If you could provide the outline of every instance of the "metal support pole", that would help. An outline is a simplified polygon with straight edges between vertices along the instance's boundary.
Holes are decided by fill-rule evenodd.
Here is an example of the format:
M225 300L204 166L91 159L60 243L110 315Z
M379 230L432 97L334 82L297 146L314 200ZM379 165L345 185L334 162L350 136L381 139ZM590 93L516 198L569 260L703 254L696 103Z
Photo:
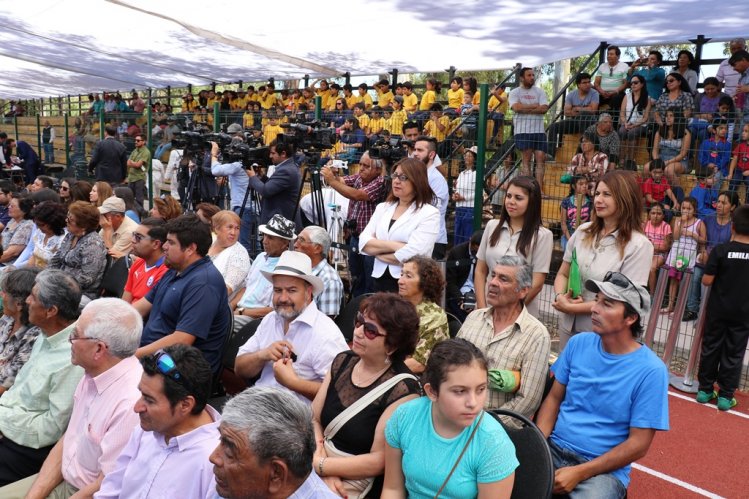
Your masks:
M37 147L37 151L39 158L43 158L42 153L42 141L40 123L40 116L38 112L36 115L36 125Z
M448 74L449 77L448 82L453 81L451 80L455 77L456 69L455 67L451 65L450 67L445 70Z
M654 294L652 297L651 311L644 339L644 344L652 349L654 339L655 331L657 327L660 313L660 309L665 293L668 280L668 269L664 267L660 269Z
M148 148L153 152L152 145L152 123L153 119L152 114L152 108L149 104L146 108L147 125L146 136L146 143ZM148 189L149 211L153 206L153 195L154 191L153 187L153 183L152 162L148 167ZM164 167L163 171L167 170ZM149 95L150 97L150 90Z
M219 103L214 101L213 106L213 118L214 116L213 125L213 131L215 132L219 132L220 130L220 124L219 122L220 118Z
M399 72L397 68L392 68L394 69L388 73L392 75L391 86L391 90L395 90L395 88L397 84L398 76Z
M314 98L315 111L314 116L315 114L315 120L321 121L322 117L322 99L320 95L316 95Z
M310 87L309 86L309 82L310 78L309 74L305 74L303 79L304 81L304 88Z
M104 115L104 111L103 107L102 107L99 112L99 136L100 140L104 140L104 132L105 124Z
M351 75L350 72L345 72L343 76L345 77L345 84L350 84Z
M667 366L669 366L673 355L680 330L681 320L685 309L691 282L691 271L685 271L680 282L676 305L673 313L671 325L667 339L662 359Z
M17 116L14 116L13 118L14 132L16 140L19 140L18 127L18 121Z
M63 113L64 123L64 139L65 149L66 167L70 167L70 140L67 138L70 136L69 131L69 126L68 119L69 113Z
M477 147L478 151L476 165L476 181L475 190L476 194L474 198L473 229L477 230L481 228L482 221L484 176L485 157L486 145L487 111L489 88L487 83L480 84L480 101L479 106Z
M607 41L601 41L599 45L599 65L606 61L606 58L608 43Z
M695 45L695 56L696 66L695 70L699 74L702 58L703 48L705 44L709 42L712 38L707 38L701 34L695 39L688 40Z
M670 385L681 391L689 393L697 393L699 388L694 382L694 374L701 351L701 345L704 334L707 304L711 287L707 286L702 286L702 298L696 326L686 370L683 377L672 373L670 377Z

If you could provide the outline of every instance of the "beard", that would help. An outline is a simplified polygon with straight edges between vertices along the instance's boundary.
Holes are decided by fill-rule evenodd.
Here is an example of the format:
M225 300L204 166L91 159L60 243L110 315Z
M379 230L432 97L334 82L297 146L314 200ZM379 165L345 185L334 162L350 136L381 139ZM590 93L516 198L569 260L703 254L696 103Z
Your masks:
M302 310L296 308L294 304L290 303L281 303L277 304L274 304L274 311L282 318L287 321L291 321L297 318L302 312Z

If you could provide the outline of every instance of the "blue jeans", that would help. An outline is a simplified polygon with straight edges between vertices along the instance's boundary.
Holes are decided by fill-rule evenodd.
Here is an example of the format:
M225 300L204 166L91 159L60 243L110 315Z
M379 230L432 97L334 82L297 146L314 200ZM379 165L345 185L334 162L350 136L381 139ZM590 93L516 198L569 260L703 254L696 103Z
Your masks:
M43 146L45 159L45 163L49 164L54 163L54 149L53 144L49 143L44 143Z
M704 267L697 265L695 265L691 279L691 283L686 308L686 310L696 313L699 312L701 297L701 283L704 272Z
M611 499L620 499L625 497L626 493L626 489L622 483L613 475L609 473L594 476L577 484L574 490L567 495L572 499L598 499L602 498ZM550 439L548 441L551 451L553 463L555 471L560 468L565 467L575 466L589 461L590 460L570 450L561 448Z
M457 207L455 212L454 245L460 244L469 240L473 232L473 208L465 207Z
M239 242L248 252L252 256L256 255L261 248L257 234L257 218L250 206L247 206L244 211L241 218L240 233ZM239 215L242 207L236 206L232 208L235 213ZM255 233L254 244L254 252L253 249L253 240L250 239L253 232ZM248 198L248 205L251 200Z
M374 280L372 276L374 261L374 257L359 253L349 252L349 270L351 278L351 292L354 297L359 296L366 293L370 293L374 292ZM346 244L358 248L359 242L359 237L351 235Z

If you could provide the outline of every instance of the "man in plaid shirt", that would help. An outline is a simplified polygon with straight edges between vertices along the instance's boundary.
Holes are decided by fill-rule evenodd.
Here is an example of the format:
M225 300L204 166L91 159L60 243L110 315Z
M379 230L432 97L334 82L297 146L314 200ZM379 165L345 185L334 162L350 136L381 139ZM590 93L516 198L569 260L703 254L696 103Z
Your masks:
M354 249L358 248L360 232L365 228L373 214L377 205L384 200L386 194L384 178L381 174L385 168L385 159L372 159L367 152L362 155L359 164L359 174L337 177L331 168L327 166L321 169L321 173L329 186L349 199L348 218L346 222L347 244ZM374 257L349 251L349 270L352 280L352 296L358 296L365 293L373 292L373 284L372 273L374 262Z
M300 233L295 242L294 249L309 256L312 266L312 274L323 280L324 290L314 298L318 310L332 318L338 315L342 301L343 291L343 284L337 272L327 261L327 257L331 244L331 239L326 230L321 227L312 225L307 227Z

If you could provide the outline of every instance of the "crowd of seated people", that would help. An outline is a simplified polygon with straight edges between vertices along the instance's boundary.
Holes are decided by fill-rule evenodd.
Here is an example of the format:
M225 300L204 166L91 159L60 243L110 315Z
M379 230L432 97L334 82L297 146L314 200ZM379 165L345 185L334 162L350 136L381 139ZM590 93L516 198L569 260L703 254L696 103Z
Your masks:
M476 80L451 80L447 106L439 104L440 82L430 80L420 101L409 83L392 92L385 81L375 85L376 101L366 85L355 88L324 83L286 95L269 86L186 97L182 111L198 114L215 102L261 136L285 164L295 151L276 148L285 110L310 113L319 94L328 120L344 135L362 169L351 175L323 168L328 185L350 201L345 236L361 267L351 274L359 294L378 290L359 304L349 344L335 320L344 305L344 282L329 262L330 234L316 225L301 226L277 213L267 213L259 230L264 251L253 259L239 239L243 221L236 212L205 203L186 215L173 197L156 198L149 218L121 186L70 179L53 184L41 177L22 192L10 181L0 180L0 221L3 225L3 317L0 323L0 484L38 495L83 493L102 498L144 494L233 498L262 487L287 491L317 490L315 497L427 496L510 497L518 461L505 430L512 422L495 419L481 409L511 409L538 420L555 456L557 494L596 486L598 479L609 479L613 497L625 496L630 463L646 453L656 431L668 429L665 370L646 347L635 341L651 305L655 270L667 263L673 280L665 313L671 310L678 278L699 281L712 249L730 238L732 213L739 203L736 192L749 168L749 125L741 127L741 141L732 138L728 121L709 114L715 88L703 99L706 107L695 110L688 55L683 55L675 72L664 77L665 92L654 96L647 79L612 57L604 74L593 74L595 90L583 81L572 130L581 132L580 151L570 158L569 191L561 206L565 243L561 266L552 269L553 234L542 224L543 182L526 174L509 179L499 218L463 244L461 283L450 283L449 298L465 320L455 339L449 339L448 316L439 304L447 283L432 254L438 243L442 206L435 206L432 175L444 175L429 139L444 140L462 112L473 112L477 102ZM596 388L596 379L577 375L582 363L603 370L605 354L621 355L627 362L606 368L623 390L635 374L651 389L632 395L637 428L618 418L609 430L568 440L580 418L616 418L610 409L589 408L585 415L568 413L566 399L578 400ZM225 419L207 402L222 369L225 340L254 321L255 332L237 351L234 374L255 384L227 405ZM558 314L562 353L549 396L544 398L549 368L550 336L540 319L540 293L549 272L555 272L553 307ZM393 163L364 152L366 143L415 129L413 156ZM636 156L622 147L648 134L634 130L652 114L655 121L651 160L641 175L619 167ZM708 121L696 157L700 182L688 192L676 181L694 165L683 156L693 134L688 117ZM113 260L126 259L129 273L120 298L102 298L102 281ZM292 417L305 421L294 438L269 451L267 430ZM275 452L272 478L248 482L246 474L266 465L266 452ZM588 117L586 97L597 91L611 112ZM115 95L96 104L106 113L128 112ZM693 285L684 320L697 316L700 286ZM173 123L166 109L160 149L168 150ZM499 88L492 92L498 107L515 101ZM87 431L106 444L93 449ZM476 298L476 311L464 299L470 291ZM149 472L156 460L166 463L157 473ZM429 459L434 455L446 456L437 466ZM39 414L31 426L23 414ZM466 148L468 164L478 152ZM275 194L268 188L263 204ZM634 82L629 94L617 95Z

